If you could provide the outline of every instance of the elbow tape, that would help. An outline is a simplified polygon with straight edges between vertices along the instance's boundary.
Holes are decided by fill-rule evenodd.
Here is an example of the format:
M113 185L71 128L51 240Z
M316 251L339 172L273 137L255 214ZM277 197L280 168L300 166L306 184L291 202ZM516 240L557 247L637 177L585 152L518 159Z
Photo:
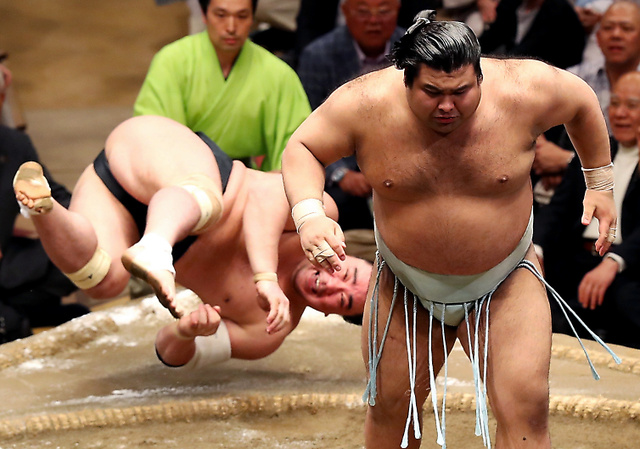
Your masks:
M224 321L221 321L218 329L215 334L208 336L199 336L195 338L196 350L194 355L190 361L181 367L186 370L194 370L202 367L227 361L231 358L231 346L228 329Z

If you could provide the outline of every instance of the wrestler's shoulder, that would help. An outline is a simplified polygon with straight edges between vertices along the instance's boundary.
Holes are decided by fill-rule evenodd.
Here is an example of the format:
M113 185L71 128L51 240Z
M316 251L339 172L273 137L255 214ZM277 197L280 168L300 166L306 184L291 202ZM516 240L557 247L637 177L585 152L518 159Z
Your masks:
M508 82L515 83L520 85L524 82L530 82L542 77L546 77L553 73L558 71L558 69L540 60L525 58L505 58L483 57L481 65L485 79L493 80L501 84Z
M392 90L390 87L395 86L403 87L402 73L389 66L389 68L383 69L360 76L344 84L335 91L333 96L339 101L346 102L352 101L361 106L378 104L388 96Z

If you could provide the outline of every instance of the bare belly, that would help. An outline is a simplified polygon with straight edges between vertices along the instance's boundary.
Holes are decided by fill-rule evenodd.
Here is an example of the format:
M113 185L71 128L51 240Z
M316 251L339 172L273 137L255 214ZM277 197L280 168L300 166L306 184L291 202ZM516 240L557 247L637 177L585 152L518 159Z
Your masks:
M376 225L385 243L397 258L406 263L422 270L439 274L468 275L481 273L495 266L507 257L518 245L527 227L531 212L532 203L525 198L517 201L494 200L464 197L460 198L451 197L426 200L409 204L381 201L376 204Z

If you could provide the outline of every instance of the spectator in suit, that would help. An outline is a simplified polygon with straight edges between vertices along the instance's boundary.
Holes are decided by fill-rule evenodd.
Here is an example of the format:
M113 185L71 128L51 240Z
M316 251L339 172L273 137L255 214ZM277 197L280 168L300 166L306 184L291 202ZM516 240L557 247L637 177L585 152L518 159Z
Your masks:
M640 5L627 0L620 0L615 2L605 11L596 35L602 58L586 60L568 70L585 80L596 93L608 126L609 118L608 109L609 105L610 89L623 74L640 69ZM571 143L563 128L554 130L538 139L536 146L536 158L533 166L536 200L541 204L546 204L561 180L564 172L575 154Z
M497 7L497 18L479 38L483 53L538 58L562 69L580 63L585 45L585 31L576 13L567 0L501 0Z
M622 76L613 89L609 114L613 136L612 143L615 183L614 194L618 216L617 236L610 249L603 257L596 254L593 247L598 234L597 223L585 227L582 223L582 202L585 190L583 177L578 159L572 162L549 205L542 208L536 217L534 228L534 240L543 259L547 280L580 316L608 342L640 348L640 174L638 164L638 148L637 139L640 126L640 72L632 72ZM553 328L555 332L572 333L560 311L552 303Z
M19 211L12 185L13 177L19 166L25 161L38 160L38 155L28 136L20 131L0 124L0 212L0 282L0 343L2 343L29 336L33 327L57 325L88 312L87 308L79 304L61 305L61 298L76 290L75 286L51 263L40 242L14 226ZM55 182L46 171L51 181L52 195L63 205L68 206L71 195L65 187ZM0 64L0 110L2 107L9 78L2 75L9 71Z
M281 156L289 137L311 111L303 88L294 70L283 61L248 39L253 22L257 0L199 0L208 30L181 39L166 46L155 55L134 106L134 115L157 115L170 118L197 132L203 132L212 139L233 159L260 161L260 169L267 171L279 169Z
M312 42L302 52L298 69L299 75L313 109L317 108L336 88L355 77L391 65L386 58L392 44L404 35L404 30L396 25L401 0L344 0L341 5L346 23ZM371 188L360 171L354 156L343 159L327 167L326 185L325 189L336 201L339 211L339 221L343 229L373 229L373 221L368 202L371 196Z
M334 29L335 27L343 24L339 6L342 0L301 0L298 14L296 20L297 25L296 32L296 61L304 48L314 40ZM400 27L406 28L412 24L415 16L421 11L425 9L436 9L438 4L442 0L402 0L398 16L397 22Z

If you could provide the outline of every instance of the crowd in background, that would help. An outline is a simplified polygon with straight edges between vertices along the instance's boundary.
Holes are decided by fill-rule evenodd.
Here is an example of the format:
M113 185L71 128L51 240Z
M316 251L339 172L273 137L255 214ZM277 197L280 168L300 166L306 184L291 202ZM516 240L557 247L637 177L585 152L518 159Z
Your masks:
M604 341L640 348L640 194L637 138L640 122L640 5L629 0L534 0L301 0L279 1L219 0L186 1L190 9L189 35L165 47L154 57L133 109L133 115L155 114L170 117L196 131L204 132L230 156L263 171L278 170L285 144L298 125L337 88L353 78L390 65L386 55L422 9L438 9L439 17L464 21L478 34L483 52L490 56L532 57L569 71L586 81L597 95L610 130L616 183L615 194L618 213L618 235L611 250L602 258L593 251L598 229L579 224L584 186L579 161L563 128L550 130L536 140L534 170L531 175L534 196L535 225L534 242L550 283ZM88 311L79 306L63 307L59 300L75 290L48 261L37 240L18 235L13 224L18 213L10 183L19 162L38 157L26 134L7 120L11 113L4 111L5 123L0 129L0 210L0 343L29 335L31 327L58 324ZM360 172L354 155L327 166L325 188L336 201L340 214L339 224L346 230L364 230L373 235L371 187ZM554 331L571 333L561 312L552 309ZM12 79L9 70L2 66L0 96L3 100ZM52 182L54 196L62 203L67 189ZM29 277L20 267L26 266L37 272ZM25 251L36 251L25 264ZM26 279L4 274L19 271ZM38 272L33 261L43 264Z

